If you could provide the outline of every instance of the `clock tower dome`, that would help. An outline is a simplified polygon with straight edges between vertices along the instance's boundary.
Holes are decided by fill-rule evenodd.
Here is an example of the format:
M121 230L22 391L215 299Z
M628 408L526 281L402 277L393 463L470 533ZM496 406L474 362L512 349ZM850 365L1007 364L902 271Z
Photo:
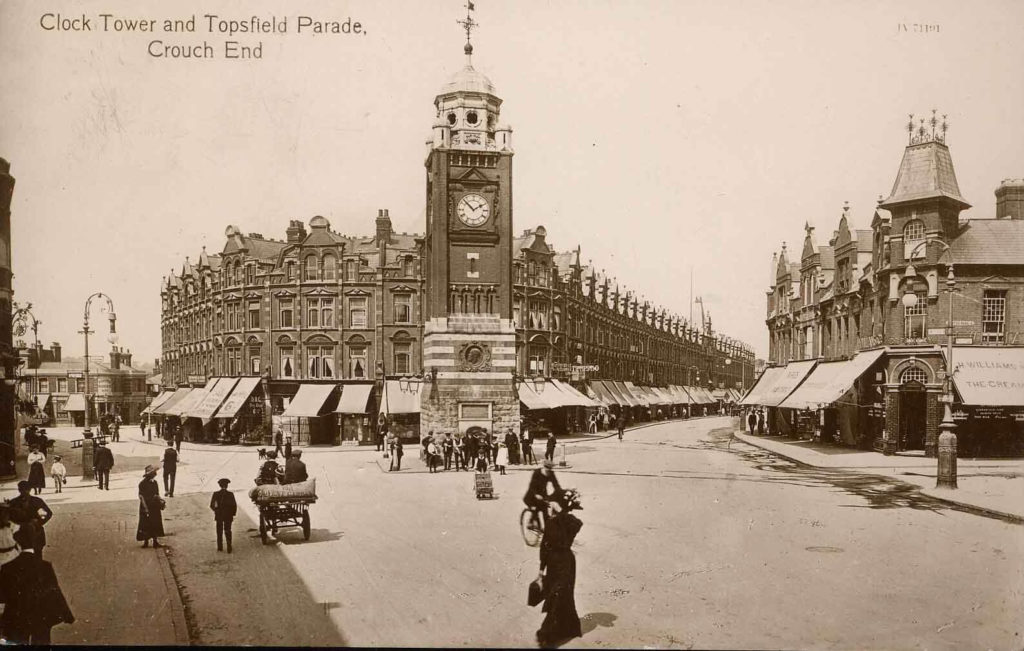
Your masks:
M423 264L426 282L424 308L424 365L432 384L422 393L421 430L440 432L482 428L491 433L519 428L519 404L512 377L515 366L515 332L511 317L512 287L512 166L511 129L500 122L501 101L491 81L473 67L471 33L477 25L472 16L473 2L469 2L466 19L458 21L466 30L465 64L440 91L434 101L436 116L425 162L427 198Z

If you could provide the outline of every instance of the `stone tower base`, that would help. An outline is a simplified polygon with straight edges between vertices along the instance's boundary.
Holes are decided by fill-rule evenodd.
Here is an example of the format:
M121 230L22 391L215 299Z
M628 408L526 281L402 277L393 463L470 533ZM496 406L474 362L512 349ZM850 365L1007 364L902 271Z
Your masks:
M510 429L518 434L520 423L519 399L515 391L513 375L516 367L515 332L513 324L494 315L466 314L434 319L427 322L424 334L424 369L429 374L436 369L436 379L421 392L420 432L426 433L432 431L436 434L466 432L474 428L481 428L500 435Z

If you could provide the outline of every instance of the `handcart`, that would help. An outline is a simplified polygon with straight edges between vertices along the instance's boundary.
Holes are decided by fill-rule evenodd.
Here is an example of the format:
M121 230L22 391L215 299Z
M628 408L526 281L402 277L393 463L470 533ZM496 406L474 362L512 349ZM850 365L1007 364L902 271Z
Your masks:
M474 477L474 487L477 500L485 497L492 500L494 496L491 474L487 471L475 472Z
M267 543L269 533L277 534L279 528L293 526L301 527L305 540L309 540L311 533L309 506L317 501L314 478L303 482L281 485L267 484L251 489L249 495L259 510L259 530L262 542Z

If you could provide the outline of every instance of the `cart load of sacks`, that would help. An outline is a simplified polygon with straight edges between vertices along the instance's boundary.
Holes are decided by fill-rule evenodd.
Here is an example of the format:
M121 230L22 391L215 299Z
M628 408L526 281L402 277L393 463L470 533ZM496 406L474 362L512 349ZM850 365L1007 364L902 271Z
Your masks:
M248 494L253 503L262 504L273 502L290 502L303 501L310 502L316 500L316 494L315 477L305 481L288 484L264 484L251 489Z

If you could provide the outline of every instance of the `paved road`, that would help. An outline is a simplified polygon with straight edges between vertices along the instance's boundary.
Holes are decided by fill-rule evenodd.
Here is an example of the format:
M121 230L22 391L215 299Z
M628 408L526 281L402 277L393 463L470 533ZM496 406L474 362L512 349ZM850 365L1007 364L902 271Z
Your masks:
M1024 603L1024 526L954 510L887 479L798 467L730 438L728 418L668 423L629 432L625 442L610 439L572 444L561 482L583 491L583 526L576 549L578 565L577 602L586 633L567 647L894 648L1020 648ZM281 530L279 539L264 547L252 530L257 514L244 496L257 467L256 452L202 451L185 446L177 493L168 507L171 566L183 592L192 639L198 643L343 644L374 646L530 646L543 614L525 606L526 585L536 572L537 555L519 539L517 520L528 476L524 470L494 477L498 500L476 501L470 473L382 474L374 451L309 451L305 457L322 499L313 507L313 538L306 543L298 530ZM215 552L208 496L219 476L232 477L243 513L235 528L240 541L231 557Z

